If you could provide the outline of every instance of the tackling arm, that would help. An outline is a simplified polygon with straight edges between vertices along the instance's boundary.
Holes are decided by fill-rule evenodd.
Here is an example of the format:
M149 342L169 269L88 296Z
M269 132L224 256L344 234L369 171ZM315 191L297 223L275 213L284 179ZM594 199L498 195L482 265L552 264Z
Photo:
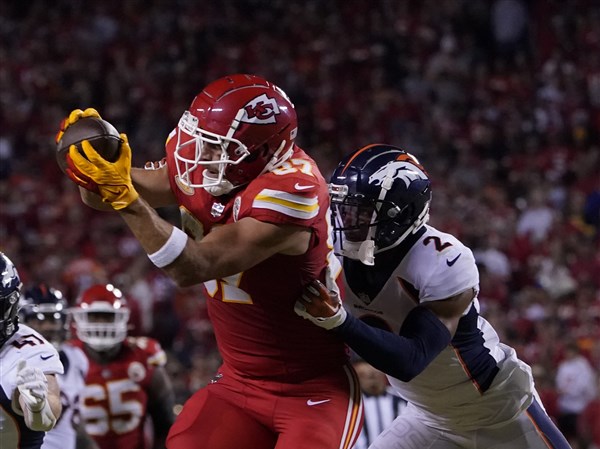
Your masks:
M450 342L452 337L445 326L440 322L432 312L422 307L416 307L408 315L398 335L391 332L370 326L353 316L349 315L343 324L335 330L355 352L372 365L385 373L403 381L408 382L423 371L443 350Z
M354 351L374 367L406 383L422 372L449 344L455 332L462 314L471 302L475 293L470 289L453 297L416 307L408 314L398 334L371 326L347 313L341 324L337 324L332 330L341 336ZM296 313L323 327L323 323L339 314L339 299L317 281L305 289L302 297L296 305Z

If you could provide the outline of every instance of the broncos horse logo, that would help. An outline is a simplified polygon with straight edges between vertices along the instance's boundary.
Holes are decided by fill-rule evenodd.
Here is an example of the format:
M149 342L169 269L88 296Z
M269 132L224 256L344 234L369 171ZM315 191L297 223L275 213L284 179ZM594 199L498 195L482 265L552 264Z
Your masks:
M401 179L406 185L408 187L412 181L419 179L428 179L425 173L413 163L406 161L399 161L395 160L389 162L384 166L375 171L369 178L369 184L372 184L376 186L381 186L386 178L395 179Z

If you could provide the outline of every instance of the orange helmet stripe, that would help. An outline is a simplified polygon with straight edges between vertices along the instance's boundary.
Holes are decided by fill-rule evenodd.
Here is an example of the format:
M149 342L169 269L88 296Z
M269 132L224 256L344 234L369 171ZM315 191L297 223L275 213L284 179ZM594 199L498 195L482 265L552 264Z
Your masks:
M346 165L342 171L341 174L343 174L347 168L353 161L353 160L363 152L375 146L378 146L383 144L370 144L366 146L357 151L348 161Z

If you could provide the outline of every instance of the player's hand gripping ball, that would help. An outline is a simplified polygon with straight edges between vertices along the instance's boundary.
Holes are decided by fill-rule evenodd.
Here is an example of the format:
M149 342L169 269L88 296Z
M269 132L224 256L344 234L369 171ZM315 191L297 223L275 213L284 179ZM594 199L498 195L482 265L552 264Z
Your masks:
M66 157L69 151L70 145L75 145L82 155L87 158L81 146L81 142L85 140L89 141L98 154L104 159L110 162L116 161L119 157L122 140L118 132L113 125L102 119L95 109L90 108L83 111L79 110L75 110L61 123L61 127L56 137L57 151L56 156L59 167L65 174L68 167Z

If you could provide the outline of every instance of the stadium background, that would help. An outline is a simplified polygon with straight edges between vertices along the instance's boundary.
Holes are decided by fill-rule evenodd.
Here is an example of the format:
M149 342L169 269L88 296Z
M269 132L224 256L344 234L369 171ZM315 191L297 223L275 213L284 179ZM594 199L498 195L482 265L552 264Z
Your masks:
M532 365L550 414L556 413L554 377L566 345L574 340L596 369L600 369L600 11L597 0L498 1L442 0L407 1L229 0L110 0L87 2L33 0L1 2L0 13L0 248L15 262L26 284L43 281L62 289L73 302L78 290L94 282L114 282L126 292L136 309L133 332L156 337L168 351L179 402L208 381L219 361L200 288L178 289L152 265L116 214L91 211L81 203L75 186L61 174L54 160L54 135L61 119L73 108L93 107L130 137L136 166L162 157L164 140L202 85L227 73L258 73L282 87L294 101L299 117L299 144L316 159L327 177L342 155L370 142L387 142L401 146L421 159L433 180L432 225L459 237L474 250L481 270L481 299L484 315L495 325L504 341L516 348L521 358ZM160 213L177 223L178 211L164 208Z

